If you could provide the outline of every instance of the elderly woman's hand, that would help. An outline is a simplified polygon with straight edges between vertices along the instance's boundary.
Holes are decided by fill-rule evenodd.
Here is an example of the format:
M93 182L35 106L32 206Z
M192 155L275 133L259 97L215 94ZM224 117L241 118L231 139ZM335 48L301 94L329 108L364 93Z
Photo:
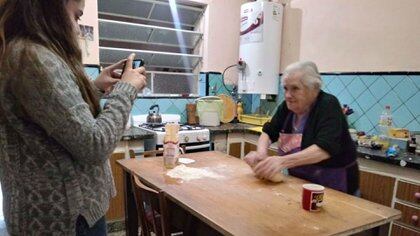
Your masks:
M262 154L255 151L251 151L244 157L244 161L250 166L253 168L256 165L261 161L267 157L267 155L266 154Z
M270 179L277 173L281 170L288 167L285 165L287 159L283 157L277 156L271 156L266 158L255 166L254 171L257 177L259 178L266 179Z

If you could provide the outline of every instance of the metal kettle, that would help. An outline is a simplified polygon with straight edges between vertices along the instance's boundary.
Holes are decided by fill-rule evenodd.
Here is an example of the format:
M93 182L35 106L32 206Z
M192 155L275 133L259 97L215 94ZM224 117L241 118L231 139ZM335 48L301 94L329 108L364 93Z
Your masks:
M159 113L159 105L155 104L157 105L152 105L149 109L149 113L146 119L146 122L149 124L161 124L162 122L162 118L160 114ZM153 109L158 108L155 110Z

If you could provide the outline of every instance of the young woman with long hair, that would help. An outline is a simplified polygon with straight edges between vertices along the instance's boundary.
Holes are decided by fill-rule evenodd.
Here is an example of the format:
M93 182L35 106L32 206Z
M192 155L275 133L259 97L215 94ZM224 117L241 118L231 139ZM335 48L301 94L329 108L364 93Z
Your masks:
M145 69L141 67L136 69L132 68L133 55L105 69L93 83L88 79L84 72L81 53L77 40L79 28L77 22L83 14L84 0L0 0L0 177L4 199L4 212L7 229L10 235L106 235L106 228L104 216L108 208L110 198L116 194L108 159L121 137L136 95L146 84ZM99 105L99 97L102 91L108 91L107 102L102 110ZM114 70L122 68L125 63L124 74L120 77Z

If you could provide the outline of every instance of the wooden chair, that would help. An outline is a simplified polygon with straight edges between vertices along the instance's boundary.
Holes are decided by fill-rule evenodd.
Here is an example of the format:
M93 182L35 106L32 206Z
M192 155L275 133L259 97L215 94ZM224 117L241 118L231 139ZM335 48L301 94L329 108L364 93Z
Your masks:
M151 151L144 151L143 156L144 158L160 156L163 155L163 150L153 150ZM131 150L130 148L129 153L130 158L135 158L135 154L133 150Z
M163 150L153 150L151 151L146 151L143 153L143 157L146 158L151 157L162 156L163 154Z
M168 203L164 192L159 190L153 189L143 184L137 176L132 175L131 180L134 193L134 198L136 203L139 220L141 227L141 236L149 236L152 231L156 236L165 235L189 235L190 227L191 227L192 215L188 214L184 226L181 226L188 232L184 232L176 227L170 225L169 221L170 215ZM144 158L149 158L163 155L163 150L153 150L151 151L146 151L142 154ZM133 150L129 150L130 158L135 158L135 154Z
M169 213L167 207L167 202L164 191L154 189L149 187L142 183L140 179L136 176L132 175L131 181L132 183L138 216L141 227L141 236L150 236L152 231L156 236L166 235L178 235L183 233L179 230L174 228L170 226L169 221ZM154 150L152 151L145 151L143 155L144 158L156 157L158 155L162 155L164 150ZM135 158L135 154L133 150L129 150L130 158ZM173 234L169 232L178 232Z
M168 213L166 203L165 195L163 191L153 189L145 185L141 182L137 176L132 175L132 182L135 195L136 204L141 225L141 235L146 236L150 236L152 231L156 236L165 235L165 236L170 235L169 231L168 220Z

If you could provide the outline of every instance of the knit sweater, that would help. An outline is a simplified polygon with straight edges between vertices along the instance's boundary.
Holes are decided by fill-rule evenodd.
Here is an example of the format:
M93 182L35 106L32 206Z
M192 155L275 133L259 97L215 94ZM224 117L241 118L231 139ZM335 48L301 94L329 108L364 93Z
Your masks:
M65 62L55 54L44 47L34 44L25 47L35 55L35 60L26 58L22 42L17 42L10 57L6 59L13 66L11 70L7 70L2 67L0 71L0 177L4 198L3 202L6 225L10 235L74 235L76 218L82 214L91 226L107 212L110 198L115 195L115 188L108 159L122 136L137 91L131 84L118 82L109 96L103 110L94 118L80 92L75 77Z

